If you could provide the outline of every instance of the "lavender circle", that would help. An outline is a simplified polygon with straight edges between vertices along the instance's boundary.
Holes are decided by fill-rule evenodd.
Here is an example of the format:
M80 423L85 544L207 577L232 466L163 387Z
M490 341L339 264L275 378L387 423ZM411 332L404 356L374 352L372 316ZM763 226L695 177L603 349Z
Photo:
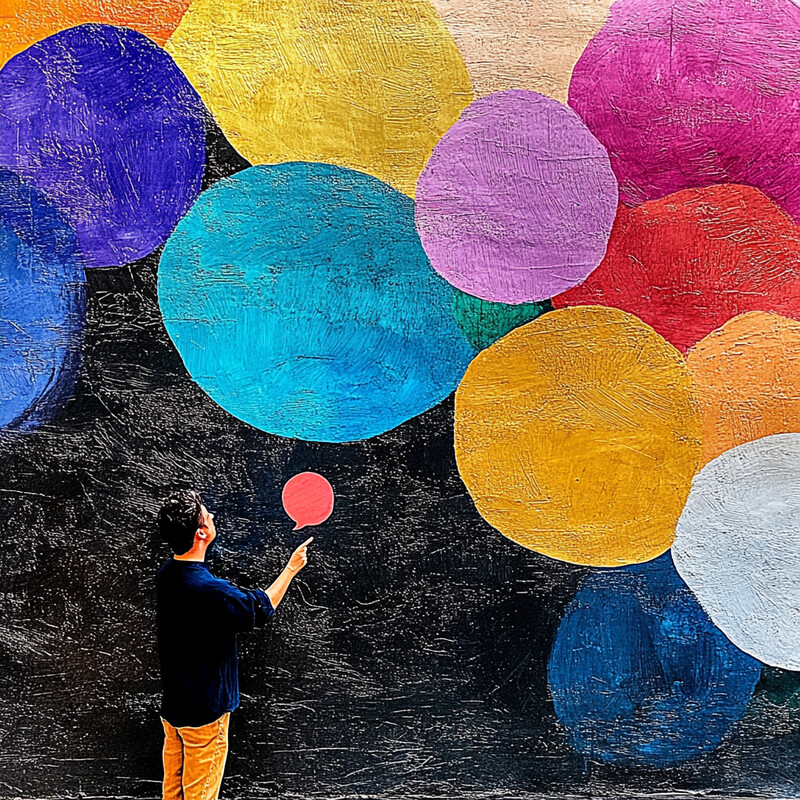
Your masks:
M423 246L435 270L460 290L485 300L513 304L543 300L581 283L603 259L618 203L618 186L605 150L571 109L554 100L530 91L512 90L499 92L473 102L438 143L419 180L416 195L416 224Z

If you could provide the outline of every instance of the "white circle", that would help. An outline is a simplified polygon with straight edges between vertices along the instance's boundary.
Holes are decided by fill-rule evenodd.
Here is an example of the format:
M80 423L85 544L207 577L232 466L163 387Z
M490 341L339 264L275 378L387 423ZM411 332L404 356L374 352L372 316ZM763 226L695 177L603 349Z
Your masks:
M713 621L737 647L766 664L790 670L800 670L800 433L773 435L735 447L708 463L695 478L684 510L679 520L672 552L675 567Z

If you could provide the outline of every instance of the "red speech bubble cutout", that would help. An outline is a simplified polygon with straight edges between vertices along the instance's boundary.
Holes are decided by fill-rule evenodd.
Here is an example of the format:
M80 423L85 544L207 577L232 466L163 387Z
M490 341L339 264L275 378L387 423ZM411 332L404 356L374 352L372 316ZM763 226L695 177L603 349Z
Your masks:
M330 483L322 476L313 472L305 472L294 476L285 484L282 494L282 501L287 514L296 524L294 530L298 530L310 525L318 525L326 520L331 514L334 503L334 494Z

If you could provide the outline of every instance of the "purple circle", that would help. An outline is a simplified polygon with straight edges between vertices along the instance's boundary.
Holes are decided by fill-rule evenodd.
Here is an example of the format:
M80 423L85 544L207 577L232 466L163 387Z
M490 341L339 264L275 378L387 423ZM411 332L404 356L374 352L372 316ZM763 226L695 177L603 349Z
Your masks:
M612 6L609 20L586 48L573 72L568 101L608 150L624 202L634 206L684 189L731 182L748 184L759 189L800 221L800 125L796 124L800 100L800 7L786 0L694 0L675 4L674 0L618 0Z
M619 190L605 150L571 109L552 99L530 91L512 90L493 94L473 102L438 143L419 180L416 195L416 226L426 252L435 270L460 290L484 300L516 304L547 299L583 281L604 257L616 210Z
M170 56L144 35L122 27L88 24L62 31L41 41L9 60L0 72L0 164L22 175L52 200L75 230L87 267L119 266L147 255L163 243L199 193L205 159L204 104Z

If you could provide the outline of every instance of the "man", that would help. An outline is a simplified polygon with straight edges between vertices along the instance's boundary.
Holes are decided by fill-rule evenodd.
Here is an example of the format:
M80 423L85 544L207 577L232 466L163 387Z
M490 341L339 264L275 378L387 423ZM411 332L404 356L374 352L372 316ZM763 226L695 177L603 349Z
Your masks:
M207 550L216 537L214 518L196 491L182 491L171 494L164 502L158 517L161 538L171 546L174 556L160 568L157 577L157 628L163 692L161 714L165 737L163 752L164 771L163 800L212 800L218 797L228 749L228 729L230 714L239 704L236 633L262 626L272 616L292 580L306 564L309 539L296 550L279 576L266 590L242 590L229 582L213 576L204 563Z

